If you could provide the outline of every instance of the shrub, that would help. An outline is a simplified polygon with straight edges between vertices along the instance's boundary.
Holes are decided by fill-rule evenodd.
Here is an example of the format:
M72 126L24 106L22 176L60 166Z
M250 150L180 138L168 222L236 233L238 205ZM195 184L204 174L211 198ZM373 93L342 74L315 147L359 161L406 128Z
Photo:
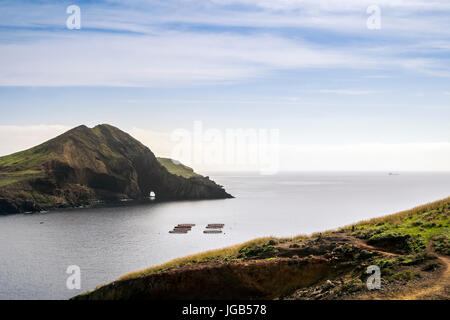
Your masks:
M347 281L346 281L342 287L342 290L348 293L352 293L363 289L364 287L364 286L363 282L359 279L352 279Z
M392 281L393 280L402 281L407 281L412 280L418 276L420 276L413 271L408 269L397 273L391 276Z

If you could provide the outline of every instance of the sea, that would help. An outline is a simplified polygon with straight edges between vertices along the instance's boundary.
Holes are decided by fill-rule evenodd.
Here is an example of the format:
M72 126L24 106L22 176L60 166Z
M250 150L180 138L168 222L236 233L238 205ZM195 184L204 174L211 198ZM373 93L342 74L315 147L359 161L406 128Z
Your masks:
M237 244L259 237L290 237L333 229L363 220L390 214L450 196L450 173L422 173L402 172L396 176L383 172L295 172L267 176L250 173L208 173L211 179L224 186L235 198L222 200L159 202L98 208L54 211L34 214L20 214L0 216L0 299L66 299L114 280L126 273L161 264L180 257ZM223 234L204 234L205 226L211 223L224 223ZM188 234L168 233L176 224L196 224ZM79 274L80 289L74 288L73 271Z

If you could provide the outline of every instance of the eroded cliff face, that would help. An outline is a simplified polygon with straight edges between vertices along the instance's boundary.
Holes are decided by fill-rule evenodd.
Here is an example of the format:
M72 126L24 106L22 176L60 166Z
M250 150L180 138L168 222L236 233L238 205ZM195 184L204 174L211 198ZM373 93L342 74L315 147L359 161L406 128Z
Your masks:
M146 147L126 133L110 125L100 125L91 129L85 126L75 128L49 141L31 149L9 156L0 158L0 180L0 203L0 213L10 213L45 210L61 207L74 207L102 202L118 201L123 199L142 200L148 199L150 192L155 192L158 200L207 199L223 199L232 197L223 188L207 178L198 176L187 179L170 173L165 167L160 164L150 149Z
M260 260L254 261L199 265L159 273L140 278L120 280L99 288L89 293L75 297L75 300L198 300L216 299L220 300L249 299L274 299L291 292L300 287L306 287L318 281L332 276L335 272L331 263L325 258L279 259L275 261Z

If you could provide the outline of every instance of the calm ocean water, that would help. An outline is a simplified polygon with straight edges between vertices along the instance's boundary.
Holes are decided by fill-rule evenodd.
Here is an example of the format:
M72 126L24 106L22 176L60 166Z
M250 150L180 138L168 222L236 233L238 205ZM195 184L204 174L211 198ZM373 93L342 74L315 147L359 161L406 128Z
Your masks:
M211 178L223 185L237 199L201 201L189 201L110 208L63 211L44 214L0 216L0 299L65 299L115 279L125 273L165 262L171 259L207 250L232 245L261 236L292 236L335 228L364 219L380 216L446 197L450 195L450 173L403 173L397 176L390 176L385 173L286 173L274 176L264 176L248 174L210 174ZM69 265L77 265L81 268L82 290L67 290L66 285L66 270ZM196 223L196 227L188 234L168 234L169 230L178 223ZM203 234L203 227L209 223L225 223L224 234Z

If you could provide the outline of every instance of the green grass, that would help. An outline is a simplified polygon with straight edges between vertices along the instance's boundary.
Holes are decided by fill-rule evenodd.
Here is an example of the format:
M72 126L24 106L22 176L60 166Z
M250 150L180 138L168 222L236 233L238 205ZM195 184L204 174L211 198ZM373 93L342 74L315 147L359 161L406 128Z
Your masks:
M0 158L0 169L7 169L12 168L20 171L21 170L29 169L39 165L40 164L45 161L48 155L36 148L31 149L27 150L16 153L6 156Z
M49 154L46 153L38 147L35 147L30 149L12 154L7 156L0 157L0 187L2 187L31 178L36 178L42 175L39 166L49 158Z
M163 166L169 171L169 173L180 176L186 178L196 177L200 177L202 176L198 174L193 171L193 169L173 160L168 158L157 158L158 162Z
M44 208L51 207L56 203L60 202L59 201L58 197L51 195L41 193L36 191L32 191L27 197L28 198L32 197L31 198L42 207Z
M344 292L351 293L356 292L364 288L364 284L363 283L360 279L356 278L355 279L351 279L345 282L343 286L342 285L342 289Z
M439 201L396 214L361 222L353 226L344 228L345 231L353 231L351 235L371 241L377 241L385 239L391 239L405 242L406 248L411 252L420 252L424 250L432 238L439 241L444 244L442 250L446 250L445 245L450 237L450 198Z
M420 276L412 270L403 270L388 277L389 280L398 281L407 281L412 280Z
M445 234L443 235L437 236L434 240L434 244L436 252L440 254L449 255L450 255L450 238L448 234L446 236Z
M0 187L1 187L17 182L31 178L35 178L41 176L43 172L36 170L23 170L25 171L4 172L0 172Z

